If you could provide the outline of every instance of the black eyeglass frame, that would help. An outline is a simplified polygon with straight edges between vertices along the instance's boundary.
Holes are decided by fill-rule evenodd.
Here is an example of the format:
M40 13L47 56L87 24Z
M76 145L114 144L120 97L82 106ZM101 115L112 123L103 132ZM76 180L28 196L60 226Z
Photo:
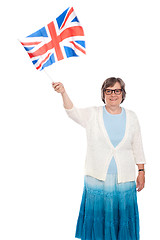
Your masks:
M114 91L115 95L121 95L120 94L122 93L123 89L104 89L104 91L106 95L111 95ZM116 90L120 90L120 93L118 94L116 92ZM112 92L108 94L106 92L108 90Z

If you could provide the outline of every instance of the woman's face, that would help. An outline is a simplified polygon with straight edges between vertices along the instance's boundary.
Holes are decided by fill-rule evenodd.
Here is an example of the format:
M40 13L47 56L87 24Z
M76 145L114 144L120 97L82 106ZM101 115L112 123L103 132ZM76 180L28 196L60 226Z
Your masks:
M107 95L105 92L105 101L106 105L115 106L119 106L122 100L122 93L121 91L120 95L115 94L115 92L112 92L111 95ZM114 86L112 87L108 87L107 89L115 90L116 89L121 89L121 86L119 82L116 82Z

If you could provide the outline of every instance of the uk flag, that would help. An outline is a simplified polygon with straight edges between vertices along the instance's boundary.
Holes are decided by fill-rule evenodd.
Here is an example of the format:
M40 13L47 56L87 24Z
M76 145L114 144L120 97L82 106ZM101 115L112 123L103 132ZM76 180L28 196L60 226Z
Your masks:
M73 7L72 7L65 10L60 16L56 18L56 20L51 22L39 30L28 36L20 41L23 46L31 59L37 70L42 70L47 67L56 62L66 58L72 57L76 57L81 55L86 54L85 47L84 32L82 27L74 11Z

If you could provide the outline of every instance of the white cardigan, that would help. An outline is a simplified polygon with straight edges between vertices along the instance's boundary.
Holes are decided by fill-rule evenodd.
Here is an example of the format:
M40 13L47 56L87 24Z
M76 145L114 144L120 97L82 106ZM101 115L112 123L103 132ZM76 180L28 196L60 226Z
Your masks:
M76 108L74 105L72 109L65 109L69 117L82 126L86 129L87 139L87 151L85 165L85 175L88 175L103 181L105 181L107 171L111 160L114 155L117 166L118 172L118 183L131 181L135 181L136 175L135 168L135 164L144 164L146 163L143 150L140 128L136 114L132 111L125 109L126 113L126 127L125 134L121 142L115 147L113 145L110 140L104 125L103 118L103 106L96 107L82 108Z

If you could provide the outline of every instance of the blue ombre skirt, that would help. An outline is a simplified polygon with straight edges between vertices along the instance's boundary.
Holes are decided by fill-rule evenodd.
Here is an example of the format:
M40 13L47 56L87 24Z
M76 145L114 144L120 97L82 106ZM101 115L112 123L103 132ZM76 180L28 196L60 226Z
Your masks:
M136 185L135 181L117 184L117 174L107 174L105 182L94 178L90 176L84 176L84 187L81 205L78 219L77 224L75 237L84 240L139 240L139 215L137 201L137 196Z

